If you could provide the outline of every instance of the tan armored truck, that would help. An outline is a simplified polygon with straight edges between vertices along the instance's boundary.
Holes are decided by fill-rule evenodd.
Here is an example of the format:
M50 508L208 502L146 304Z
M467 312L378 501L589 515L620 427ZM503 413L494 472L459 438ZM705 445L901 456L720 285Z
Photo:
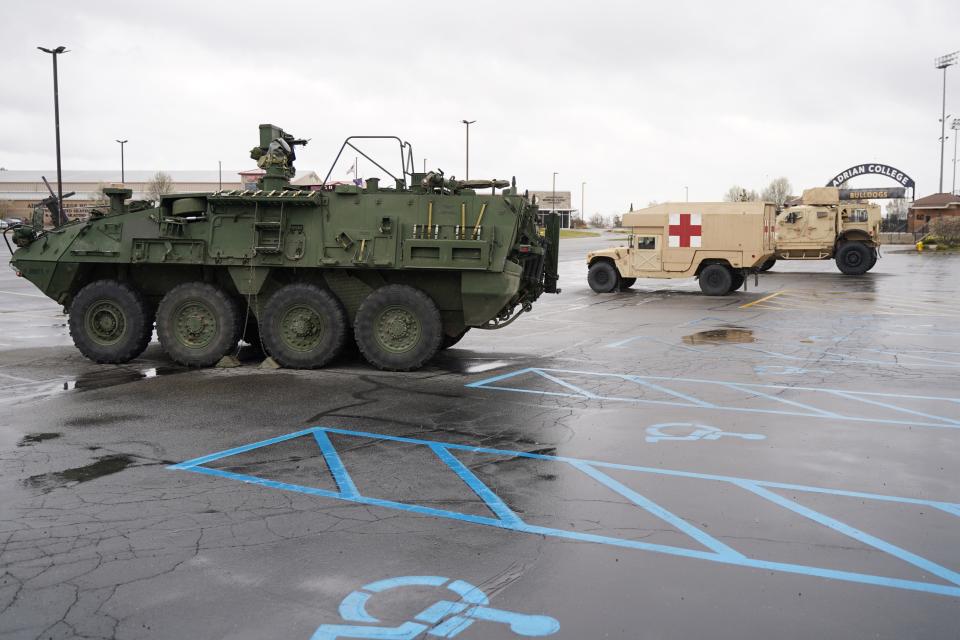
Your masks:
M698 277L701 291L708 295L726 295L743 285L747 274L754 272L774 254L775 204L762 202L736 202L732 203L666 203L623 215L623 226L630 228L628 245L589 253L587 257L589 286L597 293L605 293L632 286L638 278L679 278Z
M777 215L776 234L776 255L761 265L761 272L770 269L777 260L818 260L835 259L838 268L843 274L858 275L868 272L875 264L879 255L881 213L878 205L860 201L840 201L840 189L833 187L823 187L804 190L801 204L787 207Z

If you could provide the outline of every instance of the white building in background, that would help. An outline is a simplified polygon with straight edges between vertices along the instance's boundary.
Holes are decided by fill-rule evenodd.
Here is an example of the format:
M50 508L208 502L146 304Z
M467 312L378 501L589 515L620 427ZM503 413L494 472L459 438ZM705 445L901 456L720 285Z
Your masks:
M30 217L35 204L50 195L41 178L46 178L55 193L57 189L56 170L12 170L2 169L0 173L0 208L2 217ZM64 199L64 206L69 216L70 209L83 209L103 198L96 194L102 187L121 186L120 172L116 170L105 171L97 170L72 170L63 172L63 193L76 192L73 196ZM172 192L214 192L220 188L220 173L216 170L178 171L162 171L170 176ZM158 171L125 170L126 183L122 185L133 190L133 199L148 199L149 184ZM237 172L224 170L222 188L227 189L241 189L241 180Z
M541 220L542 225L544 221L543 217L547 213L556 213L560 216L561 228L570 228L572 219L577 217L578 210L571 207L571 191L538 191L528 191L528 197L531 203L539 205Z

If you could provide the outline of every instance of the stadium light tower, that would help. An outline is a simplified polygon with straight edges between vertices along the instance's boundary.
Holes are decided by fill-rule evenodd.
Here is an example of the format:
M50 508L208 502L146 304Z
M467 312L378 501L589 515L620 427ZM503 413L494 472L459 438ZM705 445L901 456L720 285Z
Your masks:
M465 124L466 132L466 168L465 172L466 174L465 179L469 181L469 129L470 125L476 122L476 120L469 120L463 119L461 123Z
M946 92L946 71L948 67L957 64L959 51L957 51L935 58L935 68L943 70L943 87L941 127L941 152L939 177L940 175L938 193L943 193L943 172L945 141L946 113L945 114Z
M957 139L960 134L960 118L956 118L952 121L951 128L954 132L955 146L953 164L953 177L951 193L956 194L956 183L957 161Z
M116 142L120 144L121 152L121 183L125 183L125 173L124 150L124 145L129 141L125 139L121 140L117 139Z

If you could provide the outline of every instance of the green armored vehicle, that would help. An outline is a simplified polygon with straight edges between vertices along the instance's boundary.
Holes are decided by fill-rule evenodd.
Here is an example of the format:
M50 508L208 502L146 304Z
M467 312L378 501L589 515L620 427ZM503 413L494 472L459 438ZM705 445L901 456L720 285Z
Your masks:
M124 363L143 353L155 327L162 347L173 360L186 366L210 366L236 350L240 339L261 346L280 366L312 369L329 363L344 347L351 334L369 363L384 370L415 370L473 328L496 329L512 322L544 292L556 293L559 226L556 216L547 216L546 234L540 232L537 209L506 180L448 180L441 172L414 173L412 147L397 137L402 165L396 176L366 154L349 137L340 150L355 149L394 180L388 187L371 178L364 184L329 184L329 176L318 190L291 186L296 145L307 144L272 125L260 125L260 145L250 153L265 173L254 189L165 195L158 202L128 201L133 192L120 188L106 189L110 208L94 212L90 219L43 230L42 221L13 230L13 268L69 311L70 334L81 353L100 363Z

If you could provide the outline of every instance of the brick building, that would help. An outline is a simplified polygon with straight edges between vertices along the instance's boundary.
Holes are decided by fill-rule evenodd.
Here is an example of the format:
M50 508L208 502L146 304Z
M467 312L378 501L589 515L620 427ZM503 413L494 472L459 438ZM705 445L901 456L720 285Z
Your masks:
M907 218L907 232L926 232L931 221L944 216L960 216L960 195L945 193L937 193L915 200L910 206Z

